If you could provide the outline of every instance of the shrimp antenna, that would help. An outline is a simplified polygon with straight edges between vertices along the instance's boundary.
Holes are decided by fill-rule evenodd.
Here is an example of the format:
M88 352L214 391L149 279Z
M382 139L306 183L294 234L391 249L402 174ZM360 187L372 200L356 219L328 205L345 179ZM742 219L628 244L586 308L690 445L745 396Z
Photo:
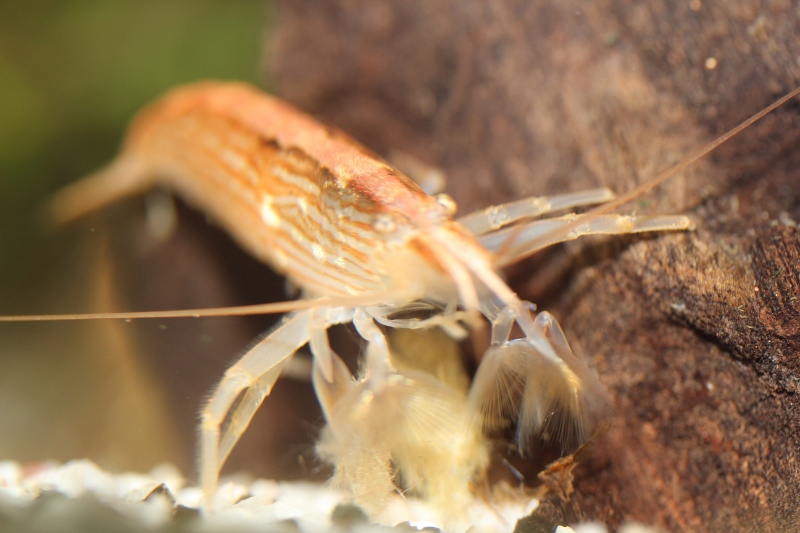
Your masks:
M544 234L534 241L526 244L525 249L538 249L539 245L552 241L561 235L566 235L587 220L613 210L637 197L660 184L706 155L748 127L788 101L800 94L800 86L789 93L717 138L691 153L681 161L666 169L656 176L614 199L588 211L584 217L572 221ZM497 264L502 264L507 258L515 256L518 249L512 247L524 226L519 226L517 230L511 233L506 241L497 252Z
M351 298L345 297L337 298L325 297L304 299L281 302L239 306L182 310L131 312L90 313L72 314L26 315L18 315L0 316L0 322L29 322L116 319L174 318L189 317L193 318L206 317L241 316L282 313L318 307L345 307L377 304L380 300L374 296L368 299L362 298Z

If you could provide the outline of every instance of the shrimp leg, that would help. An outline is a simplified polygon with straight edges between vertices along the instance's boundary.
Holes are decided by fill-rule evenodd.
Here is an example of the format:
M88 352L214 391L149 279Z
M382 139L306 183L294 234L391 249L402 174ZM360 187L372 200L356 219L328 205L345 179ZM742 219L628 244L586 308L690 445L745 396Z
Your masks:
M488 233L479 237L481 244L488 249L496 253L507 245L510 239L513 246L511 250L503 254L502 259L496 266L500 267L513 263L531 255L542 249L557 243L576 239L582 236L600 234L624 234L657 231L671 231L692 229L693 224L690 218L681 215L667 216L651 216L601 215L587 219L566 234L561 233L553 234L553 230L577 220L583 219L584 215L569 214L563 217L541 220ZM546 238L551 234L553 238Z
M368 376L373 382L378 384L382 383L386 376L394 372L387 340L384 334L376 324L371 316L365 310L356 310L353 322L358 332L368 343L366 353L366 367L368 371Z
M522 219L535 217L559 210L598 204L605 202L614 198L614 192L607 188L599 188L557 195L541 197L530 197L508 203L492 206L469 214L457 219L458 222L465 226L475 235L480 236Z
M350 320L352 313L342 308L326 309L311 309L292 313L279 325L227 370L201 414L200 439L200 466L201 484L207 508L211 509L220 470L232 448L246 429L255 412L273 387L285 364L298 349L310 341L315 358L315 365L320 367L323 374L332 377L332 351L318 340L330 325Z

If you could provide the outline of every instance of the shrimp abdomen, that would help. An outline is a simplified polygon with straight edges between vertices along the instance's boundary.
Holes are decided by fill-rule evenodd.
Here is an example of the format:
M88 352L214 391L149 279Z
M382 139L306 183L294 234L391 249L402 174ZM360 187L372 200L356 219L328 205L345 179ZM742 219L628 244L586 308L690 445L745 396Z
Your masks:
M356 211L374 209L371 199L330 197L329 191L353 190L357 193L367 185L352 177L369 171L377 176L389 168L381 161L362 157L358 166L347 163L354 157L345 157L338 162L327 152L360 153L360 145L335 130L317 124L311 133L325 151L315 144L309 146L292 144L303 140L293 131L312 119L277 100L244 85L206 82L175 89L144 110L133 120L120 153L112 164L56 194L48 206L48 218L54 225L69 222L124 197L140 194L157 185L175 192L189 204L206 213L252 255L286 275L309 294L348 295L383 291L383 285L365 251L375 248L369 231L362 230L369 217ZM352 203L348 218L339 215L346 202Z

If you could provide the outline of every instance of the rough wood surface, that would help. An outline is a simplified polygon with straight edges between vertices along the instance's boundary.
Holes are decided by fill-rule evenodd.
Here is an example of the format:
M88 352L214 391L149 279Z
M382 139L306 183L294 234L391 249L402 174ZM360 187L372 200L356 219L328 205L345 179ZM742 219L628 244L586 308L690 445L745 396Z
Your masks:
M339 0L324 2L291 0L279 2L279 22L270 44L269 63L277 94L339 126L383 154L397 149L444 168L449 176L448 191L465 211L521 197L605 185L624 192L774 100L800 82L800 13L795 3L784 1L580 1L506 0L496 2ZM512 271L517 290L557 314L577 350L592 362L617 403L614 426L600 444L594 460L576 472L576 491L570 504L548 501L540 511L563 522L595 518L614 526L633 519L671 530L784 531L797 524L800 480L800 265L800 172L798 103L786 106L629 209L648 213L687 212L698 222L695 233L585 244L554 254L557 267L539 268L541 261L528 262ZM559 290L542 294L536 287L552 286L555 279Z

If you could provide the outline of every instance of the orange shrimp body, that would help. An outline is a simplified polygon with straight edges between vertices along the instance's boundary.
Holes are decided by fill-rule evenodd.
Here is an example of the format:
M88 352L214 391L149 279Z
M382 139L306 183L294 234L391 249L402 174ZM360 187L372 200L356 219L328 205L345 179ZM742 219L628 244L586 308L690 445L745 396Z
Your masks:
M426 194L412 181L344 133L320 123L279 100L242 84L204 83L173 91L143 111L132 123L120 156L112 165L78 187L68 189L53 200L53 214L59 222L67 221L125 194L143 191L158 183L175 190L189 202L213 217L249 252L287 276L309 296L368 296L377 304L399 295L402 304L445 290L439 300L452 300L452 284L430 243L441 239L469 252L471 260L490 270L491 257L467 230L451 220L452 206ZM420 278L408 275L409 269L432 274Z

